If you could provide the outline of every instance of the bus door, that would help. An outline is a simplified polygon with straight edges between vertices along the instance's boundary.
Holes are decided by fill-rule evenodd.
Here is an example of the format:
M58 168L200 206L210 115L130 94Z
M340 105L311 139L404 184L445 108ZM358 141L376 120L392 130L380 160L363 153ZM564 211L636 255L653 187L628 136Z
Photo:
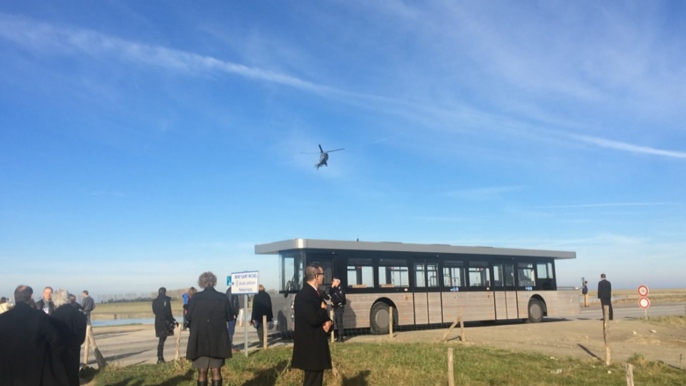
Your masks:
M334 273L334 255L330 254L308 254L307 259L307 263L308 265L314 262L320 264L324 272L324 280L321 287L325 287L327 291L331 286L332 281Z
M441 294L439 284L439 279L438 262L430 259L424 259L420 260L416 260L414 264L415 280L414 292L415 324L442 323L442 309Z
M505 260L497 260L493 262L493 287L492 285L496 320L514 319L518 317L518 301L516 292L514 272L514 262Z

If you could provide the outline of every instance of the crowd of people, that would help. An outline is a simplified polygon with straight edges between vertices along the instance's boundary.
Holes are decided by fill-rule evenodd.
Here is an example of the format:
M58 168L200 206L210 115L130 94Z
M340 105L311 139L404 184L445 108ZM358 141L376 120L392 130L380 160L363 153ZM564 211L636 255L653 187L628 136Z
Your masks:
M44 287L42 300L34 303L32 287L25 285L20 285L15 289L13 306L6 298L0 306L0 341L2 345L0 352L0 379L3 385L14 386L22 385L79 386L80 349L86 337L87 326L90 322L90 313L96 305L85 290L81 304L76 302L75 297L62 288L55 291L50 287Z
M82 294L82 301L78 303L75 296L62 289L55 291L50 287L45 287L41 300L34 302L33 288L22 284L14 291L14 304L0 297L0 377L3 385L79 386L80 352L95 303L86 290ZM233 339L236 322L243 308L239 296L233 294L230 287L225 294L215 291L217 277L211 272L204 272L198 279L199 291L192 287L184 293L184 329L190 331L186 353L186 357L198 371L197 386L207 386L210 381L212 386L222 385L221 368L234 352ZM323 370L332 368L327 336L334 324L328 315L325 299L331 300L339 330L339 342L343 339L342 319L345 296L339 285L340 281L334 277L332 288L326 293L319 291L325 276L322 267L315 263L308 266L305 272L307 284L298 294L294 303L295 323L298 327L295 331L292 367L305 371L305 385L322 385ZM152 310L155 316L155 333L158 338L157 363L164 363L164 343L178 325L171 311L171 299L166 293L166 288L161 287L152 303ZM254 297L250 323L256 328L262 347L266 326L263 321L273 322L271 297L260 284L259 291Z

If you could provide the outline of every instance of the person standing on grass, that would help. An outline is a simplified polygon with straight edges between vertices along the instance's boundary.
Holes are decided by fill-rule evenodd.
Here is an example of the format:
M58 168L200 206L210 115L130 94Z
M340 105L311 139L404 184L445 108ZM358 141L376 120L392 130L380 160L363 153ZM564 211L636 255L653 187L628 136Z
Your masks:
M152 301L152 310L155 316L155 327L156 335L159 339L157 350L157 356L158 358L157 365L165 362L163 355L164 347L165 342L168 336L174 336L174 328L177 324L172 314L171 307L171 298L166 295L166 288L162 287L158 289L158 297Z
M598 285L598 297L600 300L603 311L603 320L605 317L605 305L609 306L609 311L608 319L613 321L613 309L611 299L611 291L612 291L610 282L606 280L606 275L601 273L601 279Z
M91 323L91 312L95 307L95 303L92 297L89 296L89 292L87 290L83 290L82 293L82 302L81 300L82 311L85 315L86 316L87 324L90 325Z
M199 287L205 289L190 298L188 310L188 320L190 331L186 353L186 358L192 362L192 367L198 369L198 375L197 386L208 386L208 370L212 372L212 386L222 386L221 368L226 360L232 357L231 342L228 332L227 324L234 314L227 296L215 290L217 278L211 271L201 274L198 280Z
M226 294L231 306L232 310L232 319L228 323L228 331L232 345L232 351L238 351L234 348L233 339L238 313L239 308L240 310L239 299L239 295L232 295L232 288L231 286L227 289Z
M85 340L87 324L85 315L74 307L69 302L69 295L67 291L63 289L58 289L52 296L53 301L56 308L50 317L51 322L55 328L59 333L61 338L65 345L63 351L59 353L60 359L66 370L70 386L79 386L79 376L80 354L81 346Z
M291 364L292 368L304 370L304 386L322 386L324 370L332 368L331 356L328 344L327 334L333 325L328 316L326 303L321 300L321 296L318 290L324 279L324 271L318 263L311 263L305 270L307 284L299 291L295 298L294 310L295 318L293 354Z
M54 304L51 299L52 294L53 290L52 287L45 287L43 293L43 298L35 304L36 309L41 310L48 315L51 315L55 308Z
M263 316L266 316L267 324L273 320L272 306L271 299L264 286L260 284L258 288L258 293L254 296L253 303L253 307L251 320L257 331L259 342L259 347L264 347L264 332L267 327L263 323Z

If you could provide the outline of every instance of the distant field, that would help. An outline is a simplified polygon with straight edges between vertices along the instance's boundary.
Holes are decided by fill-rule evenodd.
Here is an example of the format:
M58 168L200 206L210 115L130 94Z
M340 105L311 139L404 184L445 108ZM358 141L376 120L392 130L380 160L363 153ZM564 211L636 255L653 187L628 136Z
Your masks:
M151 308L151 302L127 302L125 303L98 303L92 314L93 320L134 319L142 319L154 317ZM659 304L686 302L686 289L651 289L648 296L652 305ZM613 290L613 296L617 299L613 302L617 304L624 303L638 302L639 296L636 290ZM172 303L172 313L176 316L182 316L183 304L181 300L174 300ZM597 290L589 290L589 296L592 301L597 300Z
M652 304L676 303L681 302L686 302L686 289L650 289L648 296ZM613 290L612 294L615 299L614 303L630 303L637 302L640 297L636 289L632 290ZM589 299L597 299L597 290L589 290Z
M152 312L152 302L123 302L121 303L98 303L93 311L91 315L93 320L133 319L141 319L152 318L155 316ZM173 316L182 316L183 306L183 300L174 300L171 302L172 312Z

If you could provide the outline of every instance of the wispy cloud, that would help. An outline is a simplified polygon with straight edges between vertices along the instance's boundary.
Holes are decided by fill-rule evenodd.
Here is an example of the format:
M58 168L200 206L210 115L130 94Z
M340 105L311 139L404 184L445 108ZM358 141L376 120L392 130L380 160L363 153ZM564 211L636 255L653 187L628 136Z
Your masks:
M570 137L581 141L602 147L607 148L635 153L657 155L667 157L684 159L686 156L686 152L659 149L622 142L595 137L569 134Z
M580 208L587 208L610 207L621 207L644 206L656 206L673 205L677 205L676 203L662 202L620 202L616 203L605 203L583 204L561 205L543 206L533 207L536 209L557 209Z
M444 194L446 197L473 200L492 200L501 198L504 194L519 191L524 188L521 186L502 186L500 187L492 187L469 189L451 191Z
M527 136L527 130L506 129L510 127L519 128L525 121L509 113L495 113L482 110L460 100L453 100L441 107L421 99L412 101L347 90L338 87L316 82L291 74L219 59L214 57L155 45L140 43L106 35L96 31L52 24L0 13L0 38L13 42L29 52L50 55L71 55L79 53L100 59L106 59L146 65L197 76L220 73L233 75L252 80L282 85L308 92L344 100L348 104L374 109L390 114L408 117L415 120L423 126L431 126L439 130L455 130L454 127L479 128L485 130L506 132L510 135ZM660 149L623 142L588 136L571 134L551 128L546 130L537 130L537 133L550 137L566 135L576 140L596 146L628 152L682 159L686 157L686 152ZM533 76L520 74L518 70L531 67L524 65L514 65L515 69L499 68L497 72L502 77L530 80ZM566 121L558 117L551 117L541 112L526 111L527 117L559 126ZM490 53L496 63L517 63L511 57L521 57L517 51L502 57L507 50L497 50ZM579 99L586 99L588 94L594 94L593 87L583 87L579 90L570 93ZM498 47L506 45L495 31L490 31L492 35L487 42L499 41ZM475 35L474 25L466 22L460 27ZM490 195L503 192L483 191L475 193ZM454 196L458 197L471 194L457 191ZM578 85L573 86L563 85L561 89L575 89ZM495 46L491 44L481 44L482 47ZM516 83L515 87L525 87Z
M159 46L143 44L101 34L95 31L54 25L0 14L0 37L14 42L27 49L35 52L68 54L77 51L96 57L107 55L127 61L161 67L168 69L196 74L212 71L224 72L252 79L281 84L318 93L336 93L341 91L327 86L318 84L290 75L232 62L220 60L216 58Z

